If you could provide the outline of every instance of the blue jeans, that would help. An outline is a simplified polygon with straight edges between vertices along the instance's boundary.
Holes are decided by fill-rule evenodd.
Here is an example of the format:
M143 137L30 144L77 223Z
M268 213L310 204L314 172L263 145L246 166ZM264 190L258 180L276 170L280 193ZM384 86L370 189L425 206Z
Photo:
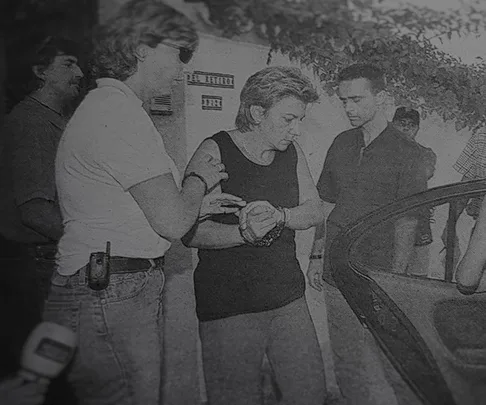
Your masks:
M158 405L161 401L161 375L163 352L162 290L164 283L164 276L162 268L153 266L149 269L134 273L112 274L109 286L103 291L93 291L87 286L85 266L72 276L63 276L56 272L52 276L49 294L44 310L44 320L51 321L70 327L78 334L78 348L68 371L68 378L74 389L80 405Z

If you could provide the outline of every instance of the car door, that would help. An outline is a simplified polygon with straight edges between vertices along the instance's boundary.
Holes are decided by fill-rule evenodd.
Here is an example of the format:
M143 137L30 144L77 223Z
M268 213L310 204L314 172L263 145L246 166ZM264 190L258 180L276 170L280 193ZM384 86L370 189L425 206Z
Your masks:
M438 187L394 203L372 213L351 226L334 241L330 252L333 275L339 288L358 319L370 330L393 365L422 401L428 405L475 405L486 404L486 293L479 292L465 296L458 291L454 279L454 271L465 249L474 221L464 213L458 215L458 207L462 201L486 194L486 181L482 180ZM432 237L428 244L414 247L408 263L407 272L403 274L393 274L393 254L394 228L400 218L422 215L427 212L433 213L429 223ZM486 279L477 291L486 290ZM422 240L418 230L415 239Z

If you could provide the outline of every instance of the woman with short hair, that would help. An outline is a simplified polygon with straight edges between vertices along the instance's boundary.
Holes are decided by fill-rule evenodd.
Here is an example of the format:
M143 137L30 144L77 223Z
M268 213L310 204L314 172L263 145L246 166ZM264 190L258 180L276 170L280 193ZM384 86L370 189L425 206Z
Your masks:
M307 105L318 100L318 95L311 83L296 67L268 67L249 77L241 92L239 113L236 118L236 129L220 132L202 142L192 158L197 159L203 154L209 154L215 159L221 159L229 175L229 180L217 185L221 190L239 196L249 204L237 216L230 214L214 216L198 225L185 239L186 244L199 248L199 261L194 274L197 313L199 320L204 373L209 402L213 405L262 404L260 381L262 360L265 353L273 369L282 398L282 404L324 404L326 391L323 364L314 326L310 316L305 298L305 280L296 256L295 230L309 229L324 220L323 205L310 174L304 153L296 142Z

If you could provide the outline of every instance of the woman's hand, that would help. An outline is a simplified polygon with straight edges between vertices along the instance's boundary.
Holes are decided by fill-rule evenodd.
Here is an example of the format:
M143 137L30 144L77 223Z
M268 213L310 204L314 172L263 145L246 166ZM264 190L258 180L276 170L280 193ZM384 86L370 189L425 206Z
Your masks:
M199 217L200 220L206 219L208 217L215 214L221 214L236 213L247 204L239 197L230 194L224 193L213 192L205 196L202 202Z
M264 237L270 230L274 228L281 219L281 212L266 201L253 201L246 205L241 211L239 217L239 225L242 233L245 239L252 243L257 241Z
M277 222L283 220L282 212L276 208L267 201L252 201L246 205L245 209L241 211L239 216L240 220L240 225L245 224L247 221L248 213L251 212L253 216L258 215L265 213L274 217Z

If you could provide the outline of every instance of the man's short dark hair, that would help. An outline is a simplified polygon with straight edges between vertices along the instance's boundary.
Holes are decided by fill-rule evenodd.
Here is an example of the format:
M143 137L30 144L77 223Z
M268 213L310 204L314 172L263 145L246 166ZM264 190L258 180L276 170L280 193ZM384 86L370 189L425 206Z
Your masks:
M369 64L358 63L349 66L341 70L338 75L338 82L349 81L358 79L362 78L366 79L370 82L372 91L375 94L386 89L386 83L383 71L377 67L373 65Z
M73 56L79 59L82 52L82 46L77 42L67 37L59 36L45 36L39 41L31 41L22 43L17 46L22 49L17 53L10 49L8 72L9 77L10 91L16 94L17 102L28 94L42 87L43 81L34 73L33 68L36 67L41 72L49 67L57 55L66 55Z
M53 61L56 56L61 55L66 55L73 56L79 59L81 52L81 48L78 43L70 39L63 37L48 36L40 43L36 45L33 54L32 52L31 67L38 66L41 68L47 68Z
M404 107L398 107L395 112L394 116L392 120L394 122L398 122L403 120L407 120L411 121L414 125L418 127L420 124L420 115L418 111L412 108Z

